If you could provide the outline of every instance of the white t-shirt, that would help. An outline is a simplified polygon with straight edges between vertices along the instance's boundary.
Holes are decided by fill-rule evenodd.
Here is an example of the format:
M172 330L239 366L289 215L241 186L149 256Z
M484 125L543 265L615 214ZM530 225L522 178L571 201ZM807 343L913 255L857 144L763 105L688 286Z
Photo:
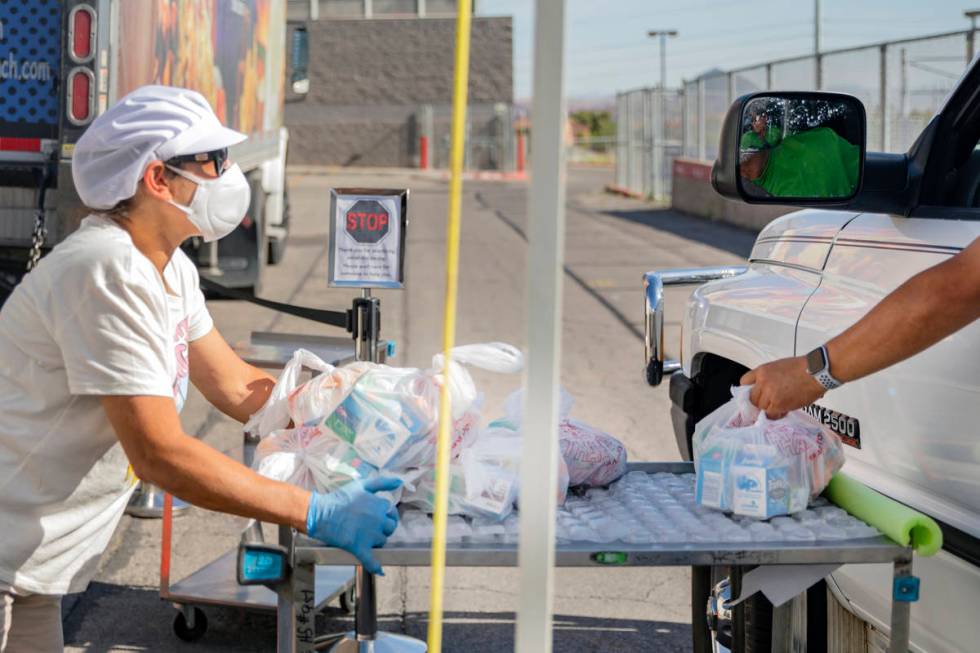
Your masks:
M89 215L75 233L53 249L14 291L0 312L0 580L26 592L58 595L86 588L136 485L125 455L101 405L99 395L149 395L173 397L179 411L186 397L188 378L187 343L208 334L213 325L198 284L197 267L177 248L164 274L170 294L153 264L134 246L127 232L107 217Z

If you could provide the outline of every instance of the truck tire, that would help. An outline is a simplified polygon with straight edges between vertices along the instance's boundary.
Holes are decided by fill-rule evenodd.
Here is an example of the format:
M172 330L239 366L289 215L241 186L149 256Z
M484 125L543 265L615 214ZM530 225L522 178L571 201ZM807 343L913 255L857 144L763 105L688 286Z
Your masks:
M267 262L268 265L276 265L281 262L284 256L285 243L278 239L269 239L268 243Z
M691 440L693 424L716 409L730 398L730 389L747 369L732 362L709 354L702 362L694 381L699 390L695 395L695 402L690 408L693 419L687 433L687 450L693 456L693 444ZM692 567L692 639L694 653L712 653L715 649L712 642L713 636L708 624L707 605L710 594L717 583L727 574L727 570L714 567ZM727 648L731 648L729 640Z
M286 238L268 238L268 252L267 263L270 265L276 265L281 262L284 257L286 246ZM289 194L288 188L283 191L283 208L282 225L288 229L290 214Z
M742 603L743 609L740 616L736 614L734 628L736 632L741 631L741 635L745 653L770 653L772 646L772 605L762 594L757 594ZM741 624L737 623L741 620Z
M733 628L742 643L742 648L733 648L748 653L769 653L772 649L772 629L773 607L770 601L759 593L743 602L744 610L733 615ZM806 591L806 622L805 649L806 653L827 653L828 647L827 620L827 589L824 581L820 581Z

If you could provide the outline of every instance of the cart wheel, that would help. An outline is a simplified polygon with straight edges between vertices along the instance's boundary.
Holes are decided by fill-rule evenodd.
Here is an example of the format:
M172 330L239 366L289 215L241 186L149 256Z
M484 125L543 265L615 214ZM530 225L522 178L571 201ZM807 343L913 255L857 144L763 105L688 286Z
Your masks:
M208 626L206 615L201 609L194 607L194 624L193 628L189 627L183 611L179 611L174 620L173 627L174 631L178 638L184 641L191 642L197 641L206 633Z
M340 607L349 614L354 614L356 610L357 597L356 594L356 586L352 584L347 590L340 595L339 599Z

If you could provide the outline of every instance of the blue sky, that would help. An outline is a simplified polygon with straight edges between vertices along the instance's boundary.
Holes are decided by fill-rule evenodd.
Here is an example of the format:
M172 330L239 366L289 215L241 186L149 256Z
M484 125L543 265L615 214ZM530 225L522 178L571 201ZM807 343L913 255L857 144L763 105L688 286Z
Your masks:
M566 0L568 18L567 43L567 91L569 98L614 95L616 91L657 84L659 77L658 42L645 36L649 29L678 29L679 36L668 41L667 86L676 86L683 78L693 78L704 71L715 67L726 69L813 52L813 1L807 0ZM821 49L825 50L967 28L970 22L962 16L965 9L980 9L980 0L821 0ZM478 15L509 15L514 17L514 80L516 100L530 97L534 0L477 0Z

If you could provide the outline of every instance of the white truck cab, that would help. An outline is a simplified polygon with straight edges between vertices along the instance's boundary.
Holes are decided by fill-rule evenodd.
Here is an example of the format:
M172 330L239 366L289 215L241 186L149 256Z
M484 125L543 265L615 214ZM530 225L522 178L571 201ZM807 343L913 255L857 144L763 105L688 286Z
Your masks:
M673 423L681 455L690 460L694 424L730 397L728 391L745 371L773 359L805 354L842 332L909 277L953 256L980 236L980 66L975 62L907 154L865 153L864 112L857 98L825 93L761 93L738 98L727 115L711 183L723 195L751 203L777 203L809 207L774 220L759 234L746 267L650 272L646 276L646 378L654 385L669 373ZM847 446L847 473L888 496L933 517L942 527L945 546L935 557L916 559L916 572L922 579L922 597L912 608L911 649L918 651L966 651L978 648L977 607L980 603L980 322L975 322L916 356L883 371L831 391L808 411L839 434ZM846 651L884 649L889 619L888 569L872 565L846 565L833 574L805 612L811 650ZM737 650L769 650L765 599L755 599L725 628L703 606L716 580L708 570L697 570L693 580L695 651L710 650L719 643ZM662 286L679 283L702 283L691 295L683 321L679 361L664 360ZM745 138L761 110L780 134L775 144ZM773 178L778 172L793 178L783 182Z

